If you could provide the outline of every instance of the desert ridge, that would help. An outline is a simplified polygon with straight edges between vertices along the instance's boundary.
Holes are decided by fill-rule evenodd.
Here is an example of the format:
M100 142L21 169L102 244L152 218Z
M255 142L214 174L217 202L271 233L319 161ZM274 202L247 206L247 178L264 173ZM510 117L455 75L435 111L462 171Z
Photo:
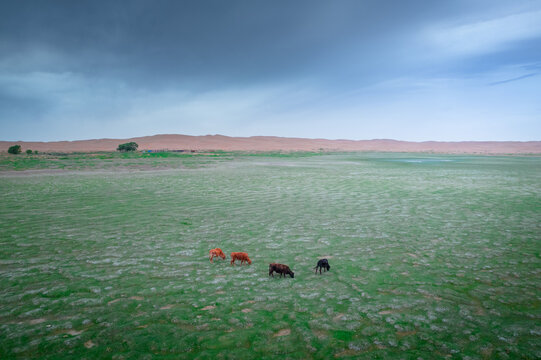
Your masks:
M139 150L162 150L209 151L213 150L259 152L276 151L370 151L393 152L416 152L462 154L541 154L541 141L480 141L446 142L431 141L423 142L413 142L385 139L363 140L349 140L341 139L337 140L281 137L267 136L239 137L231 137L220 135L193 136L187 135L166 134L122 139L100 139L69 141L41 142L9 141L0 141L0 152L6 152L9 147L16 144L22 145L23 150L28 149L36 150L40 152L62 152L66 153L75 152L115 151L119 144L134 141L139 145Z

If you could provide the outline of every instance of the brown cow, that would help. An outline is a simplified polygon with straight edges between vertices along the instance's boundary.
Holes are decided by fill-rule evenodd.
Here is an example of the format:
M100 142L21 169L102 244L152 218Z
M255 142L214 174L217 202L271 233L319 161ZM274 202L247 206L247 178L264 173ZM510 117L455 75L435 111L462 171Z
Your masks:
M225 260L226 257L222 250L219 248L214 248L216 249L211 249L209 252L209 258L211 263L213 262L213 258L216 257L220 257Z
M273 273L275 272L280 274L280 277L284 276L284 277L288 274L293 278L294 278L294 274L291 270L287 265L275 263L271 263L270 265L269 263L269 276L273 276L274 277Z
M247 253L243 252L232 252L231 255L231 265L234 265L235 260L240 260L241 262L241 266L244 262L248 262L248 264L251 264L252 263Z

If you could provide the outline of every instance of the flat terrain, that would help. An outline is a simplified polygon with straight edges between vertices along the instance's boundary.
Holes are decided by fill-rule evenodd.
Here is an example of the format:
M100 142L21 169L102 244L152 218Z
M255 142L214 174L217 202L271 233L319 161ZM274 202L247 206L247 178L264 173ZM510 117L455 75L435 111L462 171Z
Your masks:
M374 153L313 154L309 153L269 154L214 153L204 154L96 154L0 156L0 358L193 358L205 359L336 358L541 358L541 157L483 156ZM252 266L230 266L228 260L208 263L208 249L220 247L227 253L244 250L252 257ZM296 278L268 278L268 265L271 261L290 265ZM329 258L331 271L317 276L312 271L319 258Z
M208 150L265 152L274 151L357 151L450 153L463 154L541 154L541 141L533 141L525 142L511 141L497 142L491 141L441 142L432 141L422 142L413 142L390 140L336 140L276 137L268 136L240 137L229 137L220 135L192 136L170 134L172 135L159 135L125 139L101 139L74 141L42 142L0 141L0 151L6 151L11 145L20 144L24 152L28 149L44 152L80 152L115 151L119 144L134 141L139 145L139 150L191 150L204 151Z

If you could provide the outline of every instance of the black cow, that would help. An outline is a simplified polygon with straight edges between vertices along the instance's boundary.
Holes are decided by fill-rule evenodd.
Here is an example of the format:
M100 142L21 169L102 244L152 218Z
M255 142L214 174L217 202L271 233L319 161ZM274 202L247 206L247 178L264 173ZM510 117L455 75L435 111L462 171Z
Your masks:
M316 275L319 267L320 275L322 269L325 269L325 271L329 271L330 270L330 266L327 259L320 259L317 263L316 267L314 268L315 270Z

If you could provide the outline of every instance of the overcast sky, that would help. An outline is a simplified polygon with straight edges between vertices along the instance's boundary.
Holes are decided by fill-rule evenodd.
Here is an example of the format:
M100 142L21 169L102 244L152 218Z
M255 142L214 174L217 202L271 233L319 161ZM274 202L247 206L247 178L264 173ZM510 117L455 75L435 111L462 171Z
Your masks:
M0 140L50 141L101 138L123 138L169 133L195 135L220 134L231 136L263 135L339 139L364 139L387 138L412 141L509 140L541 140L541 1L479 0L420 1L345 0L145 1L0 0Z

